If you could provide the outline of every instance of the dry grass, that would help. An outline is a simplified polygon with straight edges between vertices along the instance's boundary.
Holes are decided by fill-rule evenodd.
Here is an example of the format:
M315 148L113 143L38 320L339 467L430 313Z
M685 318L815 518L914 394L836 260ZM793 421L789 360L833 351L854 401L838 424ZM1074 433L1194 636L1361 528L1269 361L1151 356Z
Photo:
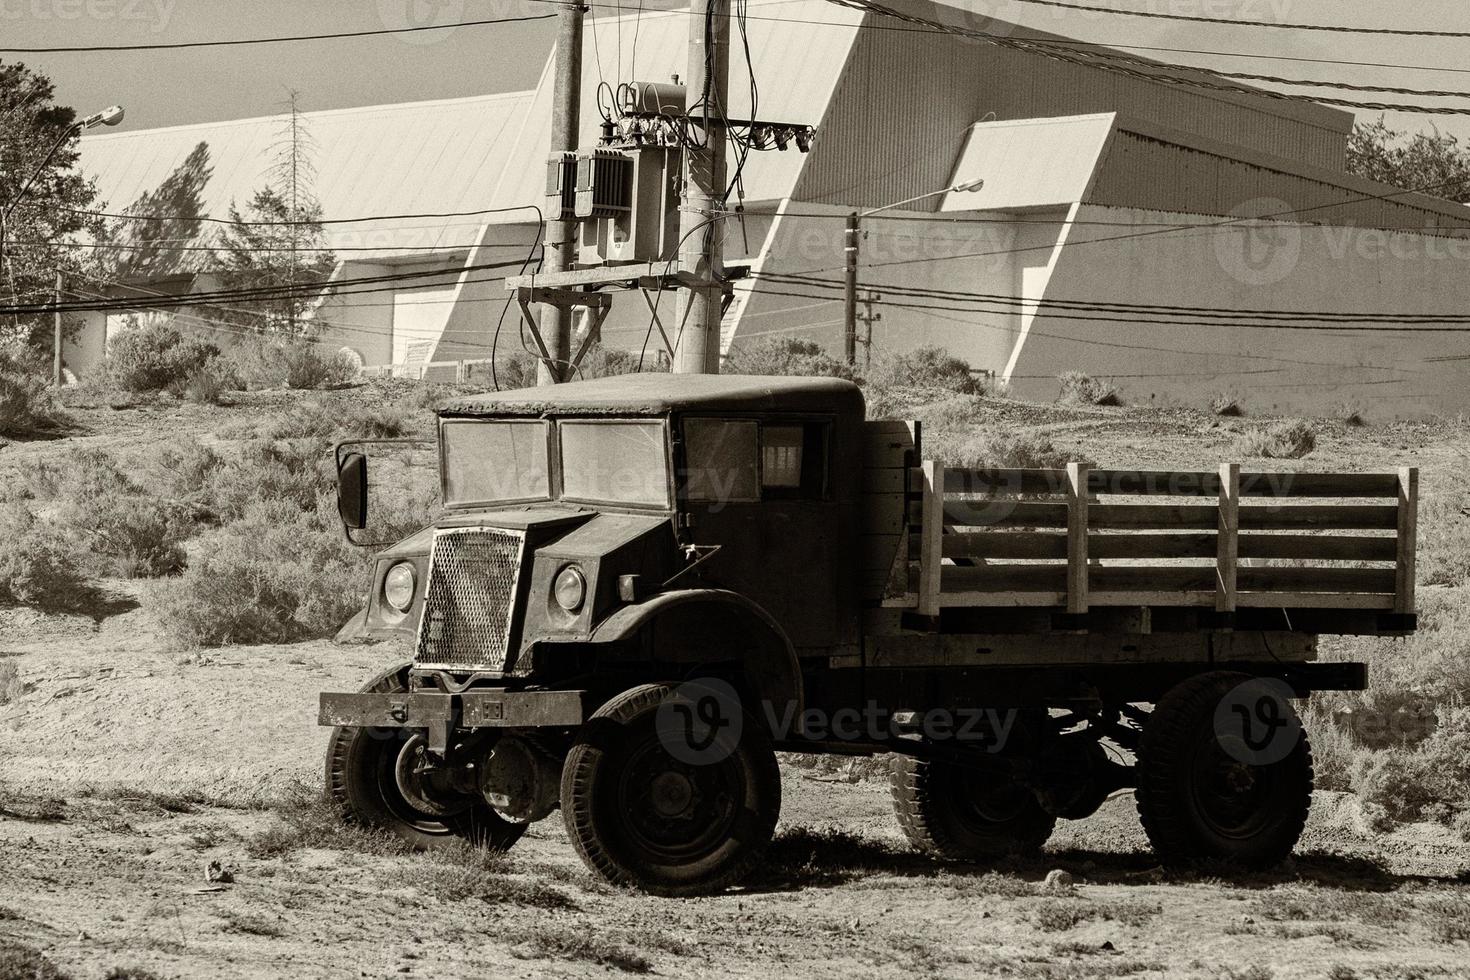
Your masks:
M524 959L555 959L573 962L584 962L627 973L645 974L653 972L653 963L638 951L622 944L600 933L586 924L571 926L552 923L541 923L533 926L523 942L515 951L515 955Z
M271 938L284 937L287 933L279 919L271 919L259 914L247 912L225 910L215 913L222 923L223 931L232 933Z
M20 679L18 667L12 660L0 661L0 705L8 704L18 699L24 693L24 687Z
M1212 413L1222 417L1238 417L1244 415L1244 410L1238 397L1228 392L1217 392L1211 396L1209 406Z
M8 942L0 946L0 980L69 980L70 975L62 972L36 949L16 942Z
M1311 454L1317 446L1317 433L1315 427L1307 420L1284 420L1265 427L1254 428L1241 434L1234 443L1234 452L1245 456L1282 459L1299 459Z
M1121 406L1123 402L1120 390L1112 383L1102 379L1098 379L1079 371L1069 371L1058 376L1060 391L1058 401L1063 404L1087 406Z
M0 436L23 437L52 434L64 428L67 419L46 379L41 372L6 355L0 353Z

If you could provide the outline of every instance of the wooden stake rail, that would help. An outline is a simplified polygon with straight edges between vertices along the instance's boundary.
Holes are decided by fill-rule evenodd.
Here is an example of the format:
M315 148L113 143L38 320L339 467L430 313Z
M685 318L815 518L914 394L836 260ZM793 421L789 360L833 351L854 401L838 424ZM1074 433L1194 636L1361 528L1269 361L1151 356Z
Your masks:
M903 543L908 562L907 592L888 605L902 605L931 618L947 607L1052 607L1077 619L1099 606L1191 606L1213 609L1225 625L1239 608L1316 608L1413 613L1418 474L1412 467L1393 473L1242 473L1238 464L1225 464L1216 472L1102 470L1075 463L1064 469L948 469L938 461L907 470L909 532ZM1114 502L1114 498L1141 498L1146 502Z

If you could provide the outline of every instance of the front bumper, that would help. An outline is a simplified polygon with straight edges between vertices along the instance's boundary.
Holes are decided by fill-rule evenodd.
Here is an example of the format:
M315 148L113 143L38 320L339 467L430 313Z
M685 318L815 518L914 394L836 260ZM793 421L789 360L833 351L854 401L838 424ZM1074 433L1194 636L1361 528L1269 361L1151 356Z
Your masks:
M322 693L320 699L318 723L323 726L426 729L430 751L443 752L450 733L458 729L501 728L566 728L580 726L584 717L584 691L511 691L503 689L485 689L454 693L431 691L384 693Z

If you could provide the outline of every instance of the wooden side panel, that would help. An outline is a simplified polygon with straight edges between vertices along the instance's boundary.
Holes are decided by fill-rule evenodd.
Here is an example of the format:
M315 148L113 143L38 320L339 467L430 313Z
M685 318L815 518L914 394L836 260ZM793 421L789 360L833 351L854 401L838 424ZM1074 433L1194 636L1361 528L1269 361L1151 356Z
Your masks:
M1394 612L1401 614L1414 613L1416 604L1415 589L1417 532L1418 468L1408 467L1400 470L1398 477L1397 554L1395 571Z

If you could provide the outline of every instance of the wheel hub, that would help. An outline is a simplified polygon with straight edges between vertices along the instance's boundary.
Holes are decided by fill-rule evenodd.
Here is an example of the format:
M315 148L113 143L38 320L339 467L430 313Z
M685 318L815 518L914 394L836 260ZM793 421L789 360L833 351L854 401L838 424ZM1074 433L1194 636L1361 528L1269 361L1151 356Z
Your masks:
M449 802L449 795L436 791L435 784L441 778L442 770L435 768L427 750L427 741L423 735L414 735L405 742L397 757L394 769L394 780L399 793L409 805L427 815L442 817L463 811L468 805L467 801Z
M689 811L696 798L695 787L688 777L679 772L669 771L658 775L652 780L650 798L655 811L662 817L678 817Z

